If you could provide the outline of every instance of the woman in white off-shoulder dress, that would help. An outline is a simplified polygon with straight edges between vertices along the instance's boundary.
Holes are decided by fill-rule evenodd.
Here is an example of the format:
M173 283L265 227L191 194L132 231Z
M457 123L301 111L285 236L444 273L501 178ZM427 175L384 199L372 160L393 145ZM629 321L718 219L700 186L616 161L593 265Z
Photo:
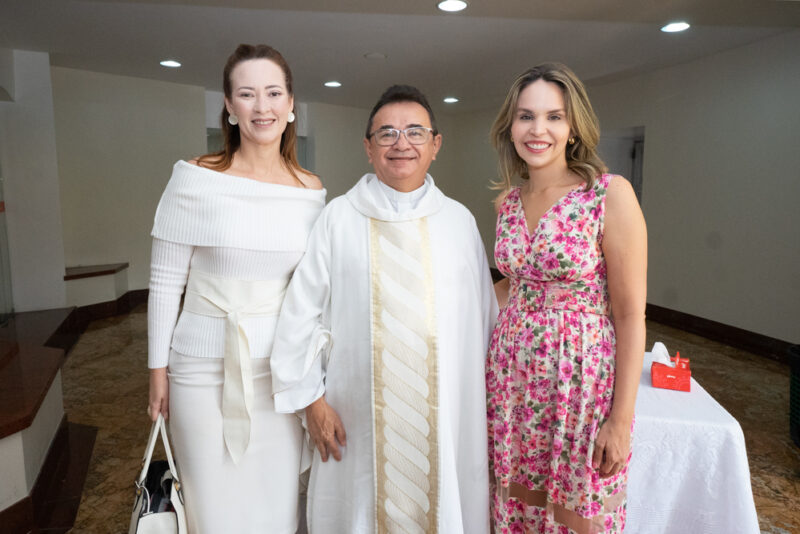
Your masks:
M148 414L154 419L160 411L167 417L184 490L189 531L193 534L221 532L291 534L297 530L298 477L303 467L303 429L297 416L274 413L269 362L274 330L286 285L305 250L308 233L324 205L325 191L317 177L302 169L297 161L291 72L282 55L267 45L239 45L224 68L225 106L221 114L225 145L221 152L177 163L158 207L154 223L148 315L150 386ZM183 308L179 315L181 297L185 292Z

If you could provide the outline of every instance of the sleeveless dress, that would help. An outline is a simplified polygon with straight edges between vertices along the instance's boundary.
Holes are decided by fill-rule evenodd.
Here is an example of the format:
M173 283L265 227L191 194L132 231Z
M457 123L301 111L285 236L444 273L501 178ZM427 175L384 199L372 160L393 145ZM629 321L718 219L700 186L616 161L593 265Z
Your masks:
M569 533L622 532L625 520L625 495L628 461L619 474L603 480L591 465L595 437L612 408L615 371L615 334L609 307L605 260L601 250L606 191L612 175L601 175L587 192L583 185L564 196L545 213L531 234L528 230L518 188L512 189L502 204L497 221L495 259L499 270L510 279L509 301L499 316L491 341L487 366L487 382L490 473L492 477L492 510L495 533L540 532Z

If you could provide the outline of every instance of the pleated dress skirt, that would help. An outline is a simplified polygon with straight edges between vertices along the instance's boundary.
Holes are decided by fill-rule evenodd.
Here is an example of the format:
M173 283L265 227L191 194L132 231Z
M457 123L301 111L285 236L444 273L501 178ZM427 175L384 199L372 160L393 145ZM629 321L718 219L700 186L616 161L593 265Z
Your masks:
M223 437L222 394L224 374L222 358L189 357L172 350L169 359L169 428L179 473L183 484L188 526L190 534L294 534L298 524L298 488L304 432L298 416L274 413L269 359L251 359L255 396L251 419L251 434L248 448L238 464L234 464L226 448Z

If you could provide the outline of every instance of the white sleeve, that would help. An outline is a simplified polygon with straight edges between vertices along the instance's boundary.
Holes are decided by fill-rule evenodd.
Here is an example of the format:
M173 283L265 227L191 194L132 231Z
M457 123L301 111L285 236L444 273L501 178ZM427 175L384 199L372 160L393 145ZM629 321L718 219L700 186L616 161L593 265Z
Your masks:
M326 361L332 343L329 324L331 268L331 254L326 209L318 219L309 237L306 252L296 269L287 290L278 322L270 360L273 384L274 407L277 413L289 413L301 410L322 396L325 390L324 382Z
M480 281L481 303L483 312L484 330L486 333L485 342L487 351L490 339L499 314L499 307L488 262L486 251L478 229L476 224L473 219L475 247L477 256L477 263L480 269Z
M167 366L173 333L177 320L181 298L187 281L190 263L194 247L190 245L180 244L155 238L153 238L151 256L151 270L148 301L148 368L161 368Z

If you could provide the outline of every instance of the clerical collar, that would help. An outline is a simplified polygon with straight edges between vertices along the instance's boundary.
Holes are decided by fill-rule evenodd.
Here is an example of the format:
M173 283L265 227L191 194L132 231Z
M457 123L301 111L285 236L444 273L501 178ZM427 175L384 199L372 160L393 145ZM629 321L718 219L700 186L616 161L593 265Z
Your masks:
M427 180L423 182L422 186L410 192L400 192L389 186L378 179L379 186L394 210L397 213L410 209L415 209L429 188L429 184Z

